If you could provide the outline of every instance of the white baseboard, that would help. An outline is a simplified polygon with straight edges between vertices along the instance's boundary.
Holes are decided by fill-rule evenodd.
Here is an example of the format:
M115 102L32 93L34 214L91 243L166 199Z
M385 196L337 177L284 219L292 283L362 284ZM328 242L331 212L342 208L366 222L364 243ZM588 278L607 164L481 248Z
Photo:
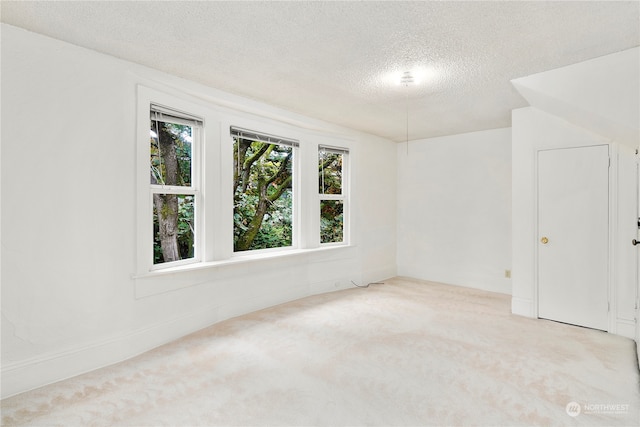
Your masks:
M616 324L616 329L614 333L617 335L623 336L631 339L635 339L636 332L636 328L635 321L617 319Z
M512 313L518 315L531 318L535 318L537 317L534 309L534 305L532 300L519 298L517 297L512 297Z
M204 328L219 321L218 307L207 307L196 312L125 333L121 335L94 342L87 345L69 349L59 352L45 354L15 362L10 362L2 365L1 374L1 397L4 398L123 361L188 334Z

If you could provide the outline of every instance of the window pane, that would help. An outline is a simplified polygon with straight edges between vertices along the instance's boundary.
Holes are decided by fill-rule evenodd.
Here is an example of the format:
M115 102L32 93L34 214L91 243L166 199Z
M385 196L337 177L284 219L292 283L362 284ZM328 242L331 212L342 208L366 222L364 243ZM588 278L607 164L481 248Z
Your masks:
M195 233L194 210L194 195L161 194L153 194L154 256L154 264L193 258L194 254Z
M179 186L191 186L192 170L192 144L193 130L191 126L160 121L151 120L150 127L150 169L151 175L150 180L151 184Z
M241 251L292 246L292 210L293 206L292 179L293 147L262 142L235 137L234 142L234 251Z
M319 153L319 190L320 194L342 194L342 173L343 155L334 153L327 152L320 150Z
M320 200L320 231L321 243L335 243L344 241L344 225L343 202L339 200Z

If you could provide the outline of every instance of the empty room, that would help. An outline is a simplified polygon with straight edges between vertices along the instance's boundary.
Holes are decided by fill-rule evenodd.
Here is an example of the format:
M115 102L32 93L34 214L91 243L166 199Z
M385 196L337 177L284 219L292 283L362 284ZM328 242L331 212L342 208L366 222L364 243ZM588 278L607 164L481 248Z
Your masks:
M640 425L639 318L640 1L255 1L1 1L1 38L1 425L10 426L295 426Z

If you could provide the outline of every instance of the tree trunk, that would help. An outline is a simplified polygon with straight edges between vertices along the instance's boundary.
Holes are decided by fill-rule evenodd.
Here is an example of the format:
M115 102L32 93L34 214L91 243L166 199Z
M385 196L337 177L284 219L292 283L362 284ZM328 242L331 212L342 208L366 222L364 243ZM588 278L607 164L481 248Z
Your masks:
M236 241L235 250L240 251L249 250L254 240L261 228L264 217L269 209L270 205L282 195L286 189L291 186L292 179L291 174L284 179L270 197L267 193L268 187L273 184L276 179L286 171L286 164L292 156L288 156L279 171L273 176L267 180L259 179L258 184L259 198L255 214L247 228Z
M266 196L266 184L262 180L259 184L260 197L257 205L255 214L248 226L246 231L237 239L235 250L240 251L249 250L262 225L263 220L268 208L268 200Z
M181 259L178 244L178 196L174 194L154 194L154 202L157 214L159 226L159 237L164 261L169 262ZM165 185L177 185L179 172L176 151L176 146L175 137L165 129L164 125L161 125L158 133L159 141L160 155L165 167Z
M178 213L178 196L174 194L153 194L154 202L158 218L159 230L159 236L164 262L176 261L180 259L177 237L178 231L177 211Z

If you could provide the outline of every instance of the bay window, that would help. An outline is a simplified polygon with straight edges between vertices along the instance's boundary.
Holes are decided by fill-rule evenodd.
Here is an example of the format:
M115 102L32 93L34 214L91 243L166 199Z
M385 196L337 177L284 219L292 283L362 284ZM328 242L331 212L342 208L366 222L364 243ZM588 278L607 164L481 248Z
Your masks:
M136 277L145 277L163 273L173 274L177 272L225 264L241 263L326 247L349 244L348 149L321 143L339 141L331 136L274 121L268 121L204 103L189 96L182 97L139 85L137 95L137 248ZM274 134L260 130L263 125ZM300 139L275 135L292 135ZM153 293L150 287L143 294Z

